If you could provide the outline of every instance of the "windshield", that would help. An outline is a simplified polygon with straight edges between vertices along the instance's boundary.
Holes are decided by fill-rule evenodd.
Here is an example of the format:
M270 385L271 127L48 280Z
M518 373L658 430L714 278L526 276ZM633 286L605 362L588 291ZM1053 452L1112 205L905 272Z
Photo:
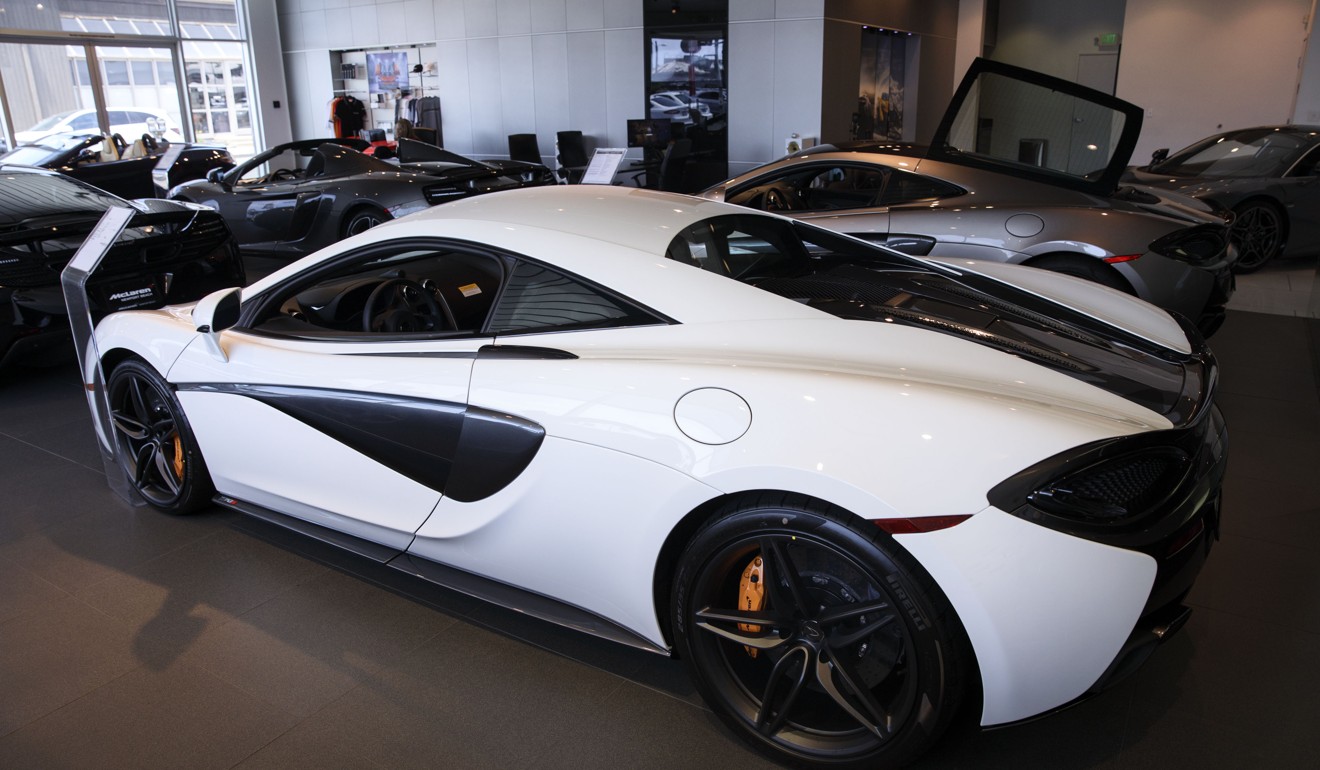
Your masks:
M45 118L30 127L27 131L44 131L50 129L73 113L73 111L66 111Z
M1150 167L1153 172L1181 176L1236 177L1278 177L1287 172L1313 143L1296 135L1272 129L1255 129L1209 138L1182 150L1165 161Z

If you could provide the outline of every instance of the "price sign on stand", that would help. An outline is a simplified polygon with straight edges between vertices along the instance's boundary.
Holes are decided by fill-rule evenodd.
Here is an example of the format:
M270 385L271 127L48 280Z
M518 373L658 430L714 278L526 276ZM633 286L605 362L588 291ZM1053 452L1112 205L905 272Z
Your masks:
M597 148L594 153L589 165L581 180L583 184L612 184L614 176L627 151L625 148Z
M68 313L68 317L108 483L117 495L134 505L143 504L134 489L124 467L118 461L114 430L111 420L109 402L94 333L94 327L87 290L88 279L120 236L135 212L127 207L115 206L108 209L60 275Z
M170 187L168 173L181 154L184 148L183 143L171 143L160 157L152 172L152 179L159 193L163 197L168 191Z

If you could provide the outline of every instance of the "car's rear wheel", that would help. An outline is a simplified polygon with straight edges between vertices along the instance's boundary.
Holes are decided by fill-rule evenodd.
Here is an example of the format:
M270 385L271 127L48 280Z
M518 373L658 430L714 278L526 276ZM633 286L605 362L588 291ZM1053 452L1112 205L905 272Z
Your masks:
M1230 229L1230 238L1238 251L1238 260L1233 266L1233 272L1243 274L1255 271L1279 255L1284 242L1284 222L1282 213L1272 204L1257 200L1239 205L1235 210L1235 220Z
M683 553L673 588L673 628L677 650L687 663L698 688L720 717L754 747L781 760L812 766L885 768L900 766L928 748L944 730L961 700L967 658L965 636L946 599L920 567L886 535L834 508L787 495L766 495L728 509L696 533Z
M373 207L363 207L354 210L345 217L342 227L342 233L345 238L356 235L391 219L389 214Z
M158 509L171 514L190 513L207 504L213 492L213 486L197 443L170 385L148 365L137 359L127 359L114 368L107 381L107 391L118 454L132 484L147 503Z

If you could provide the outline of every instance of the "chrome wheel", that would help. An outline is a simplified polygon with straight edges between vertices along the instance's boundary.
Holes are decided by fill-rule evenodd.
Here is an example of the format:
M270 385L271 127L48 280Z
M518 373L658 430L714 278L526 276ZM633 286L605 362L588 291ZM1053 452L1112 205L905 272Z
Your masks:
M1261 202L1244 204L1236 210L1236 217L1230 231L1230 238L1238 251L1238 259L1232 270L1237 273L1246 273L1255 271L1277 256L1283 244L1283 224L1282 217L1278 210L1269 204Z

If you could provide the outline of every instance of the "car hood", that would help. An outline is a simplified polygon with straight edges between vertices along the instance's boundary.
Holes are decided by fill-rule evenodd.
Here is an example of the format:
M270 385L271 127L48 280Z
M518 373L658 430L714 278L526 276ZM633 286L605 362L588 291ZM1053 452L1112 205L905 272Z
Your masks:
M1185 198L1189 197L1203 201L1216 195L1241 190L1251 190L1261 187L1262 179L1254 177L1183 177L1154 173L1146 167L1128 169L1123 179L1142 188L1161 195L1174 194Z

